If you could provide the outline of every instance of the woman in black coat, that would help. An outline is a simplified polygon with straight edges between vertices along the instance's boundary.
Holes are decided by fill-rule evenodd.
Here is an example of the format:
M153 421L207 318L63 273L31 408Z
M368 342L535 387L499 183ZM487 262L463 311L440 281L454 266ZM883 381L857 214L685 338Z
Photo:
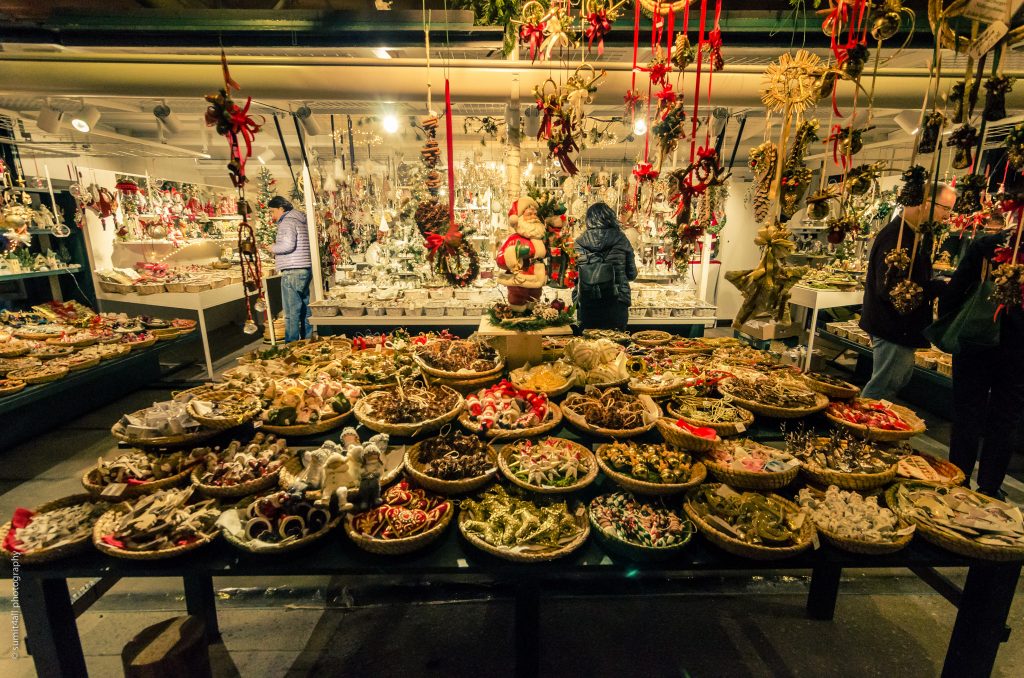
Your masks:
M638 277L633 249L621 227L613 210L604 202L591 205L586 214L587 230L574 242L577 256L578 283L573 292L579 323L583 329L625 329L628 323L628 312L631 302L629 282Z

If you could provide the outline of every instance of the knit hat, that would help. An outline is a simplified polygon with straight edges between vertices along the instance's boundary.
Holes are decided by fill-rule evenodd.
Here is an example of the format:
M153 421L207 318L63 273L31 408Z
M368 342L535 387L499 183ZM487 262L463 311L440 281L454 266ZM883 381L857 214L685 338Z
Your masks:
M523 196L513 203L509 211L509 217L508 222L510 226L515 227L518 222L518 218L527 208L532 207L536 213L539 209L539 205L535 200L527 196Z

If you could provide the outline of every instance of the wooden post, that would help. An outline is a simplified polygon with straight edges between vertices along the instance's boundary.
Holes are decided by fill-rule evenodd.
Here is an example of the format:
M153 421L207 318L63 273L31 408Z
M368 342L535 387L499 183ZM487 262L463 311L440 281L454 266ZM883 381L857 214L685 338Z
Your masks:
M312 270L312 288L311 301L321 301L324 296L324 287L320 260L318 230L316 222L316 216L313 187L308 166L303 164L302 170L305 204Z

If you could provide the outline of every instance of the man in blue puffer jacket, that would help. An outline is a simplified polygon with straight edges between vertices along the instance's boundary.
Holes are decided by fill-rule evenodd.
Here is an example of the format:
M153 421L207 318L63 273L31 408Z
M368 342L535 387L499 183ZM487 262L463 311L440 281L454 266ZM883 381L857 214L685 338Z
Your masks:
M291 342L312 336L312 326L310 322L309 292L312 275L310 247L306 215L293 207L291 203L281 196L275 196L268 203L270 214L277 224L276 242L269 248L276 258L276 268L281 274L282 303L286 319L285 342Z

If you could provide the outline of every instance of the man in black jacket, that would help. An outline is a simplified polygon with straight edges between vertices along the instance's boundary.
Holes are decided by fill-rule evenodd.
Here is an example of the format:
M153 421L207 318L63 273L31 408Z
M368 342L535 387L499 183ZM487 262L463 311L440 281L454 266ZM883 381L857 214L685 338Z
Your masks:
M879 232L874 241L869 257L860 327L871 336L873 349L873 375L861 394L866 398L891 399L910 381L914 365L914 353L917 348L927 348L930 344L922 332L933 320L932 302L942 290L944 283L933 279L931 255L933 240L931 233L919 232L919 226L929 218L940 223L948 217L956 199L956 191L945 184L937 184L920 206L907 207ZM907 277L905 273L891 272L885 258L897 247L897 241L914 261L909 279L924 289L924 298L910 313L902 314L894 307L889 292L895 283Z

